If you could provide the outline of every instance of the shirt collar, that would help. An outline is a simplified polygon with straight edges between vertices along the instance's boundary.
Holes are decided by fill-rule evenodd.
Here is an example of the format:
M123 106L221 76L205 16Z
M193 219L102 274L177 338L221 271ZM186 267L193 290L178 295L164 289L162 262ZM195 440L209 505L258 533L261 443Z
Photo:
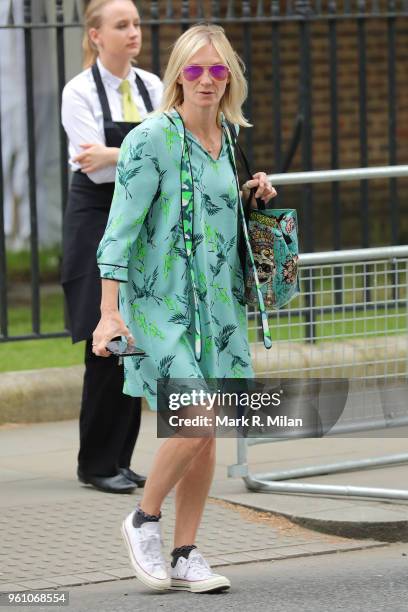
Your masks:
M116 76L107 70L104 66L98 56L97 60L97 64L101 75L102 80L113 88L118 90L121 84L123 79ZM131 67L128 74L125 78L131 83L134 78L133 70Z

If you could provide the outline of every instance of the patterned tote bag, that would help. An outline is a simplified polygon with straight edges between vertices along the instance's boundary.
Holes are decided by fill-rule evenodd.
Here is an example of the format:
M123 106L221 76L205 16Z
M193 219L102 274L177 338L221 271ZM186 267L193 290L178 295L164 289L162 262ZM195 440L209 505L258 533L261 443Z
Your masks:
M281 308L300 292L298 273L298 226L296 209L266 209L265 204L261 199L257 199L258 209L251 209L251 203L255 190L251 190L245 213L250 243L256 270L257 280L255 276L254 269L248 251L246 256L245 279L245 295L248 305L257 305L257 287L261 291L265 306L275 309ZM234 125L228 124L235 148L239 155L248 176L248 180L252 180L252 174L246 156L237 141Z
M300 292L297 261L298 262L297 217L295 209L261 209L251 210L249 217L248 232L260 288L264 299L265 306L276 309L281 308ZM246 279L245 290L248 304L257 304L256 284L253 268L247 254Z

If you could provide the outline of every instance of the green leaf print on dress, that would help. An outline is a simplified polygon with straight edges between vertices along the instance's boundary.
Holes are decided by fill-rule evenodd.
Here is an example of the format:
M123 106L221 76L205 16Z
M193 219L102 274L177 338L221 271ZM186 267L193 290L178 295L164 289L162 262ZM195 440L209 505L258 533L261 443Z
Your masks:
M243 360L239 355L235 355L231 352L228 353L232 356L231 367L231 369L235 377L239 378L244 377L244 372L246 367L247 368L249 364L249 363Z
M190 325L191 321L190 316L188 312L184 313L178 312L172 315L168 320L168 322L173 323L185 326L187 329Z
M234 171L228 155L227 142L224 137L219 159L212 162L198 142L188 141L188 154L182 171L183 140L174 124L164 114L149 117L126 137L120 152L123 172L142 167L124 186L117 175L115 200L110 211L110 219L122 218L121 224L104 233L110 239L99 262L102 277L120 280L120 307L123 319L140 347L147 352L145 359L130 357L125 361L125 392L134 396L145 396L151 408L156 409L157 379L164 375L170 378L214 378L253 377L253 372L248 354L247 325L245 310L235 295L243 285L235 239L238 220L238 191L232 192L231 187L234 183ZM185 203L190 205L194 194L194 207L188 207L182 212L182 191L186 194ZM130 152L141 160L131 160ZM213 215L213 204L219 210ZM228 202L222 197L228 194Z
M162 358L159 364L158 368L160 376L160 378L170 378L170 368L176 356L174 355L166 355L166 356Z
M235 210L236 202L236 196L235 192L236 192L235 182L229 189L228 193L220 195L220 197L225 203L229 209L234 210Z
M142 355L140 356L132 356L131 361L133 366L136 371L140 370L142 362L148 356Z
M99 244L96 255L98 259L102 257L104 251L109 244L116 241L115 239L111 237L107 234L105 234L103 238Z
M156 245L153 240L156 232L156 230L155 226L150 224L150 221L148 216L147 215L145 222L145 228L146 232L147 244L151 246L152 248L156 248Z
M135 251L133 256L131 260L135 268L139 273L143 273L145 266L145 259L147 251L147 247L143 240L139 236L136 242Z
M194 234L192 241L192 249L191 251L193 256L194 256L199 246L205 237L201 234ZM179 258L183 259L186 263L186 271L189 262L189 258L186 252L186 249L182 247L174 247L174 251L178 256Z
M210 216L214 216L222 210L222 208L218 206L213 202L211 197L208 195L206 186L203 181L203 177L205 168L205 164L201 164L196 173L194 177L194 188L200 192L201 196L201 201L203 205L201 209L201 218L205 210Z
M138 325L145 335L163 340L166 338L165 334L163 333L155 322L149 320L147 316L142 310L140 305L136 302L130 304L131 310L132 318L135 322Z
M148 211L148 208L145 208L142 213L142 214L137 217L136 218L132 223L131 226L131 228L136 228L137 226L141 226L143 223L145 218Z
M183 313L179 307L173 307L173 312L172 316L168 320L168 322L173 323L184 326L188 329L191 323L190 310L190 302L188 296L184 295L176 295L177 301L178 304L182 304L184 307L184 311Z
M171 201L169 196L165 192L161 192L160 195L159 200L160 206L162 211L165 216L166 220L168 220Z
M127 200L128 196L132 199L131 191L130 193L129 189L129 184L132 179L141 171L142 166L132 167L134 168L129 168L125 165L123 161L119 161L117 165L117 175L119 183L124 187Z
M228 262L228 255L232 248L236 243L235 235L230 240L226 240L220 232L216 231L215 234L216 239L215 242L215 247L213 252L215 252L217 262L215 266L210 263L210 268L213 274L213 278L219 275L221 270L222 266Z
M213 347L214 343L212 336L208 336L205 338L204 345L204 354L208 355L209 354L211 353L212 345Z
M148 382L142 378L143 384L143 392L147 392L148 394L152 396L156 396L157 394Z
M201 272L199 272L197 282L197 292L200 302L204 302L207 295L207 281L208 283L206 276Z
M130 159L134 162L138 162L142 160L144 155L143 151L145 147L145 142L141 142L134 146L130 145L128 149L128 154Z
M123 221L123 214L121 214L116 217L110 217L106 226L104 235L98 247L96 256L98 260L103 254L106 247L111 243L117 240L113 237L112 237L110 233L117 230L120 226Z
M220 353L225 350L228 346L230 339L231 335L236 331L237 327L238 326L229 324L224 326L221 331L215 339L214 338L217 349L218 355L219 360Z
M218 283L213 281L212 283L211 281L211 288L214 290L215 294L215 301L219 301L223 303L224 304L230 305L231 303L231 299L225 287L222 286Z
M158 277L158 265L151 275L144 274L144 278L143 287L138 287L134 281L132 281L133 290L135 295L134 301L131 301L132 306L136 299L145 298L146 300L153 299L157 304L161 303L163 299L161 296L157 296L156 293L155 287Z
M169 152L171 152L173 148L174 143L176 142L178 138L177 133L175 133L173 129L169 126L164 128L166 146Z
M216 214L222 210L222 208L218 206L215 205L212 201L209 195L203 192L202 197L202 201L204 208L209 215L212 216L216 215Z
M170 241L170 244L165 254L164 259L163 266L164 278L167 279L169 274L173 268L174 265L180 257L181 247L183 235L181 224L179 219L176 224L171 227L169 234L165 239L165 242ZM184 258L185 256L185 250L184 252ZM180 247L178 246L180 242Z

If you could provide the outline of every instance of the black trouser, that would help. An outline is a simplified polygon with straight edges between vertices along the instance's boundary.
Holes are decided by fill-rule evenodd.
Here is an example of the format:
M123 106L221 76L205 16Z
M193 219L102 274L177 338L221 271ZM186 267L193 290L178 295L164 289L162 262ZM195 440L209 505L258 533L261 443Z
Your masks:
M118 366L118 358L113 356L106 358L98 357L92 353L92 340L88 339L86 343L85 352L85 371L80 418L80 448L78 456L78 466L81 471L91 475L110 476L116 474L118 467L129 467L133 451L139 431L141 412L141 398L136 398L124 395L122 391L124 379L123 366Z

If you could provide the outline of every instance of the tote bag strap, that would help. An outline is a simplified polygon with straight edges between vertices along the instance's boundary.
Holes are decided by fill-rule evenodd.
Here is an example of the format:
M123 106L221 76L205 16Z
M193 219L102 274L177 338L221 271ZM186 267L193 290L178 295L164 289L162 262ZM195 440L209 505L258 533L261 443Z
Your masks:
M236 136L235 127L230 123L226 122L227 126L227 136L229 133L228 144L228 149L232 165L236 178L240 211L242 219L242 244L245 245L253 272L255 281L260 315L263 334L264 345L266 349L272 348L272 340L266 311L254 259L250 242L248 231L248 222L245 215L245 211L242 203L242 199L239 195L239 184L234 157L234 153L237 149L236 146ZM252 189L251 192L251 197L249 201L248 213L249 218L250 202L252 198ZM246 265L243 263L243 272Z
M243 149L239 143L237 137L236 129L234 124L228 121L226 121L228 127L230 132L235 150L239 158L247 176L247 180L253 180L253 174L247 157ZM252 199L256 191L253 187L250 191L250 196L246 204L245 216L247 221L250 213ZM259 210L265 210L265 203L260 198L256 198L257 206Z

